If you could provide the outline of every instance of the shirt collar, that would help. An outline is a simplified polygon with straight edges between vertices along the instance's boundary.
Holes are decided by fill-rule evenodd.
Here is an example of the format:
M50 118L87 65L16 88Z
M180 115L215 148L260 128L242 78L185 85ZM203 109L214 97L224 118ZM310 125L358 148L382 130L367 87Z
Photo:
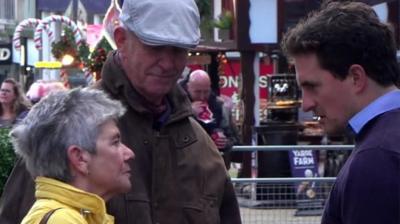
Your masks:
M365 125L371 120L381 114L394 109L400 108L400 90L394 90L389 92L378 98L368 105L355 115L349 120L349 125L353 130L357 135Z
M153 129L158 130L167 122L172 112L172 107L168 99L164 100L165 107L164 111L161 112L157 114L154 114L156 119L154 123L153 124Z

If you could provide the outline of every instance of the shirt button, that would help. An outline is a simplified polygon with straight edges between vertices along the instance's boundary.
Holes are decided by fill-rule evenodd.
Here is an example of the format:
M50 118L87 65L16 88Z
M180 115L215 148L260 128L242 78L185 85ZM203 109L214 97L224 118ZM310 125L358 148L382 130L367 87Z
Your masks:
M142 141L144 142L143 143L146 145L150 144L148 143L150 142L146 139Z

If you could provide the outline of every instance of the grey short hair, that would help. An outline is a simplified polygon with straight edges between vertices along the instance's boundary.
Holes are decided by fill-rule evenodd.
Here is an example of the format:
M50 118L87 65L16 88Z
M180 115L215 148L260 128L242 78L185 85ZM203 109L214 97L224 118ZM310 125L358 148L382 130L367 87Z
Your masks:
M76 145L93 154L96 154L96 141L101 125L110 120L115 120L122 116L126 110L119 101L110 99L105 93L99 90L79 88L67 91L58 91L47 96L37 103L28 114L26 118L13 128L10 134L16 154L22 157L26 164L28 170L33 177L42 176L53 178L64 182L68 182L72 180L67 154L67 148L72 145Z

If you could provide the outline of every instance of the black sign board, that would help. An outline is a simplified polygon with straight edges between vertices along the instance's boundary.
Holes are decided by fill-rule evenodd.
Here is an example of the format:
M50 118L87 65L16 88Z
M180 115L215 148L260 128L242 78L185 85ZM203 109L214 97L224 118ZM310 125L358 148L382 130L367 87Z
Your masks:
M11 43L9 44L0 44L0 65L8 65L12 63L12 45Z

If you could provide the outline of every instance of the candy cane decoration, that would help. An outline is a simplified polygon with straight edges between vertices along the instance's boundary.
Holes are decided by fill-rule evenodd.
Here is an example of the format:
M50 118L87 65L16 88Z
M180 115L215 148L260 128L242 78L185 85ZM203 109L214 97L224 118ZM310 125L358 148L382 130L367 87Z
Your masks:
M61 81L63 82L64 87L69 88L70 88L69 77L69 76L66 70L65 69L61 69L60 74Z
M13 43L14 47L16 50L20 50L21 45L20 40L21 39L20 36L22 31L27 27L32 27L34 28L38 26L41 22L41 20L39 19L33 18L29 18L20 22L16 28L14 33L13 36Z
M50 42L54 42L54 37L52 32L50 29L50 23L53 22L60 22L70 27L71 28L74 35L75 39L77 45L80 45L82 40L81 34L79 29L75 23L67 17L58 15L53 15L43 19L40 24L36 27L35 31L34 36L35 45L37 49L41 49L42 47L42 32L45 31L47 32Z
M85 71L85 76L86 84L89 86L95 83L97 80L95 80L94 74L93 74L89 71L87 71L89 70Z

